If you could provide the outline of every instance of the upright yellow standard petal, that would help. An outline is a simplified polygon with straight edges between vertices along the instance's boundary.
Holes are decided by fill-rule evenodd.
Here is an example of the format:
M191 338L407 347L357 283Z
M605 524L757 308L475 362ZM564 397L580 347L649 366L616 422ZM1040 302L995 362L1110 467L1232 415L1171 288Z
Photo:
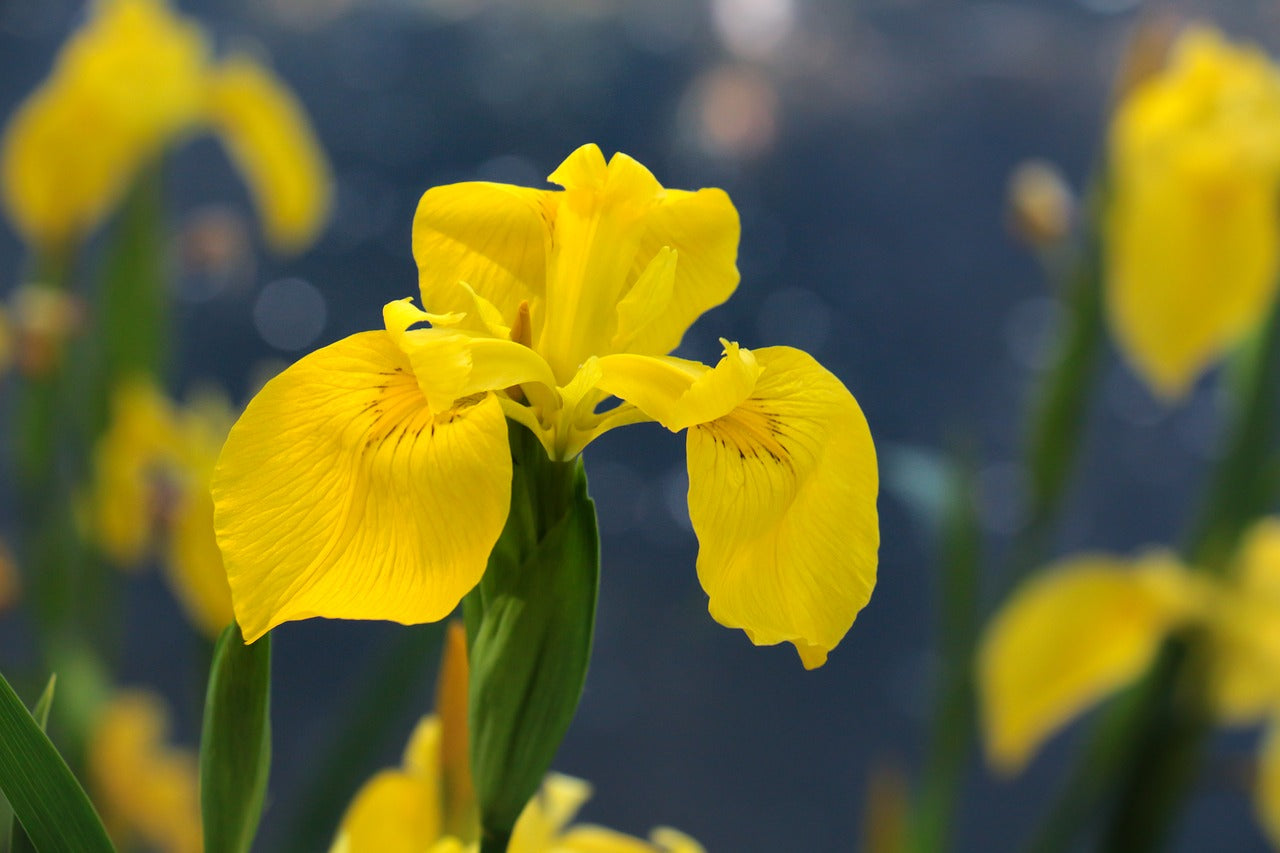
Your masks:
M288 252L300 250L313 242L328 216L332 182L328 164L303 109L291 91L268 69L245 57L232 57L211 71L208 78L209 119L252 189L267 240L277 250Z
M978 683L986 750L991 764L1002 773L1017 773L1046 738L1102 698L1136 680L1150 665L1165 635L1198 607L1198 588L1187 582L1187 573L1166 557L1149 557L1138 565L1105 556L1081 556L1049 570L1020 587L990 623L979 647Z
M458 282L463 282L495 308L507 325L511 325L522 301L540 310L545 294L545 279L558 194L546 191L485 182L470 182L432 188L421 197L413 224L413 253L418 266L423 307L432 312L474 312L474 299ZM482 331L481 318L475 315L469 328Z
M689 325L704 311L726 300L738 283L736 260L739 231L737 212L721 190L689 192L665 189L644 166L621 152L606 162L599 148L592 143L575 150L548 179L564 187L554 227L553 249L548 261L546 319L537 329L536 346L564 382L588 356L624 351L661 355L676 347ZM678 256L670 285L649 291L642 300L626 298L665 248ZM638 312L645 322L636 323Z
M502 409L493 395L476 395L446 410L432 411L418 386L408 359L383 331L358 334L306 356L266 385L231 431L214 475L215 526L225 562L237 618L248 642L284 621L311 617L385 619L408 624L442 619L479 580L506 518L510 501L511 464Z
M740 278L736 263L740 234L739 216L727 194L721 189L708 188L695 191L665 189L649 212L629 278L634 281L663 247L669 248L678 255L669 299L634 336L625 351L659 355L669 353L679 345L686 331L702 314L726 301L735 290Z
M1158 395L1181 398L1199 374L1261 321L1275 297L1280 215L1280 74L1259 50L1230 45L1216 33L1196 27L1180 38L1168 69L1134 88L1117 109L1110 138L1112 197L1106 227L1107 299L1111 321L1122 349Z
M879 537L876 504L879 478L870 430L857 403L841 382L807 354L785 346L755 350L754 356L763 371L749 397L726 415L688 429L689 513L700 544L697 567L712 617L725 626L743 629L756 645L792 642L807 669L822 665L869 599L875 583Z

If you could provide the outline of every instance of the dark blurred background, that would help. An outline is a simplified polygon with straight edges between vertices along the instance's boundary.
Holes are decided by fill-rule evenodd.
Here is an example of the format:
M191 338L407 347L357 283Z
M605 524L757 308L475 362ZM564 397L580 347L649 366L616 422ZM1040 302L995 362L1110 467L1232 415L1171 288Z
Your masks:
M379 325L382 304L417 292L409 229L420 193L435 184L475 178L538 185L566 154L588 140L635 156L669 187L723 186L742 213L741 285L735 298L693 326L680 354L714 361L720 335L749 345L790 344L810 351L849 385L867 414L883 461L881 578L871 604L823 669L805 673L790 647L760 649L709 619L694 570L696 544L686 516L682 440L653 425L612 433L586 453L603 532L603 576L597 639L585 697L555 768L591 780L596 792L583 817L640 835L657 823L681 827L715 851L845 851L859 847L869 775L886 766L918 773L935 669L933 544L921 516L889 488L903 453L969 443L981 449L982 516L995 557L1017 522L1019 440L1026 397L1040 370L1056 304L1035 257L1008 234L1004 206L1006 177L1026 157L1048 158L1079 188L1102 140L1112 75L1143 6L1133 0L1018 3L869 0L264 0L176 4L204 23L220 47L260 51L299 93L335 166L336 214L318 246L284 261L259 250L249 199L215 141L195 138L170 157L166 175L181 268L175 393L212 379L241 402L263 374L313 348ZM1212 380L1176 410L1161 408L1113 355L1105 364L1086 443L1086 456L1055 551L1132 548L1176 540L1193 507L1218 424ZM260 850L279 848L318 759L401 627L317 620L276 630L275 763ZM175 705L181 739L195 744L203 686L200 652L155 573L131 581L122 681L158 686ZM962 850L1009 850L1029 832L1081 739L1078 725L1012 783L988 779L976 757L958 823ZM6 115L47 74L55 49L84 12L70 0L0 0L0 115ZM1245 850L1264 846L1232 767L1253 750L1249 736L1225 736L1180 828L1177 850ZM1280 49L1280 5L1244 2L1171 7L1194 16L1209 14L1232 35ZM351 782L396 761L415 717L431 707L431 673L405 680L401 722L371 740ZM193 247L209 231L251 241L229 267L206 270ZM18 284L23 252L14 232L0 226L0 295Z

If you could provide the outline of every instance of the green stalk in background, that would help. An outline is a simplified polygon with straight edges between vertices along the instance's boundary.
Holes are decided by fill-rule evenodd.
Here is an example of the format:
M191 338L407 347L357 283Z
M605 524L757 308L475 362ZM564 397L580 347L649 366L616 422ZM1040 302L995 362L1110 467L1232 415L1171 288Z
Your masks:
M599 548L595 509L587 493L582 459L551 461L535 436L522 426L510 424L509 435L514 466L511 512L480 583L464 600L470 665L469 716L472 773L480 812L482 853L504 853L518 816L540 785L577 709L589 661L598 588Z
M946 849L966 765L977 737L973 665L980 625L989 614L991 600L998 601L1042 559L1076 465L1105 337L1101 278L1099 218L1105 206L1105 180L1096 177L1086 195L1085 211L1075 245L1061 268L1062 318L1055 337L1056 355L1029 405L1023 465L1027 473L1027 497L1023 522L1010 545L1008 568L993 588L980 595L980 529L976 513L977 496L971 476L956 476L949 493L942 547L942 622L940 638L944 659L939 698L922 790L913 808L910 848L914 853L932 853Z
M1075 469L1105 337L1103 309L1100 228L1107 195L1105 178L1094 178L1087 193L1076 247L1063 275L1062 301L1063 317L1057 332L1054 358L1032 402L1024 451L1027 486L1025 515L1010 547L1009 568L996 593L999 600L1044 558L1046 546Z
M973 464L962 456L952 465L941 523L940 548L942 561L940 600L941 630L938 642L941 650L940 699L935 708L935 717L922 783L913 812L908 844L911 851L934 851L944 849L951 834L959 794L972 748L975 725L975 704L972 660L978 627L978 597L981 562L981 530L977 512L978 503Z
M1109 706L1096 727L1087 750L1029 848L1040 853L1066 850L1085 827L1084 818L1105 802L1110 806L1101 849L1123 853L1158 849L1166 837L1180 804L1184 801L1200 766L1203 743L1212 721L1203 703L1199 662L1192 637L1170 640L1145 680ZM1211 474L1200 519L1184 549L1185 560L1195 569L1219 576L1225 569L1247 526L1269 510L1278 493L1275 394L1280 377L1280 311L1278 307L1252 340L1232 361L1227 383L1231 405L1223 450Z

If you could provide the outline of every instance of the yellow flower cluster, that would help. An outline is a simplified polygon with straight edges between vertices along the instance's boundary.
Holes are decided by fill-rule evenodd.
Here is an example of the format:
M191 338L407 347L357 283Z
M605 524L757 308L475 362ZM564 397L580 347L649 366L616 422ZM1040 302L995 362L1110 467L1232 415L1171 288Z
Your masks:
M328 212L330 180L326 160L294 95L266 68L244 55L213 62L204 36L195 23L174 14L162 0L96 0L85 25L66 42L49 77L17 110L5 131L0 158L4 205L26 241L44 250L60 250L86 237L116 206L141 167L159 157L167 145L200 130L212 130L222 140L252 189L269 243L281 251L296 250L311 242Z
M980 648L978 675L987 753L992 764L1004 773L1017 773L1050 735L1106 696L1135 682L1151 665L1164 639L1174 632L1196 630L1205 641L1198 647L1206 662L1209 705L1224 724L1254 724L1280 719L1280 517L1259 521L1244 540L1229 580L1217 581L1189 570L1168 553L1151 553L1133 562L1102 555L1086 555L1064 561L1021 587L990 624ZM1280 844L1280 729L1273 726L1261 754L1257 796L1259 818L1275 842Z
M213 530L213 505L208 491L214 465L233 418L226 400L212 393L196 399L187 408L177 409L153 384L138 380L124 384L114 395L110 422L93 455L94 476L86 513L90 535L107 556L124 568L139 566L159 543L163 562L170 583L192 622L210 637L216 637L232 619L230 593Z
M203 849L196 756L192 752L168 745L169 720L161 698L145 691L122 691L113 696L99 716L87 750L88 778L96 805L110 834L119 845L138 843L163 853L200 853Z

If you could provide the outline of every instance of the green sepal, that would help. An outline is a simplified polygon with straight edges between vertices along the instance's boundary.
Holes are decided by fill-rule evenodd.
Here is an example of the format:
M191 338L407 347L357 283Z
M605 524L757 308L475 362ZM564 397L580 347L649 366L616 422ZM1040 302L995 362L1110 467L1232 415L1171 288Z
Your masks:
M41 727L40 723L24 705L7 681L0 675L0 787L34 848L45 853L97 853L114 850L97 814L83 789ZM42 696L43 710L46 716L49 703ZM51 697L51 688L46 688L45 694Z
M581 461L557 462L548 459L540 444L527 430L512 423L510 429L514 468L511 513L480 584L464 599L470 663L469 714L472 770L481 819L483 853L505 850L512 828L527 802L536 793L573 718L582 690L590 655L599 578L599 546L596 516Z
M246 645L238 625L233 621L223 632L215 648L206 699L200 755L200 789L205 850L220 853L245 853L250 849L261 816L271 757L270 717L270 672L271 650L269 633L251 645Z

